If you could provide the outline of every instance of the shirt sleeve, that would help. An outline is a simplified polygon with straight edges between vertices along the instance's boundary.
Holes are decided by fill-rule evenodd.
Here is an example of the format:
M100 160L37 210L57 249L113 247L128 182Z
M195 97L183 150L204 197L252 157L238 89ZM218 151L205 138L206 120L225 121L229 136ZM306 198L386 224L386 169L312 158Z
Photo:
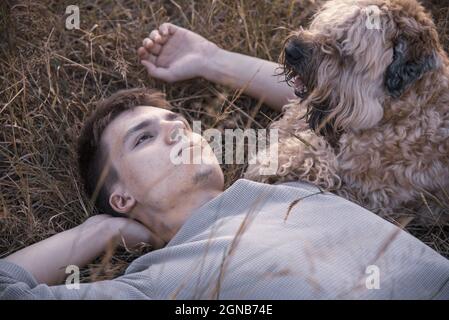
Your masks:
M149 279L141 274L128 274L118 278L111 280L100 281L92 283L79 284L79 288L63 285L51 286L37 283L33 275L18 265L8 261L0 259L0 300L27 299L25 300L46 299L150 299L148 293L151 289L149 285ZM146 290L142 290L145 286Z

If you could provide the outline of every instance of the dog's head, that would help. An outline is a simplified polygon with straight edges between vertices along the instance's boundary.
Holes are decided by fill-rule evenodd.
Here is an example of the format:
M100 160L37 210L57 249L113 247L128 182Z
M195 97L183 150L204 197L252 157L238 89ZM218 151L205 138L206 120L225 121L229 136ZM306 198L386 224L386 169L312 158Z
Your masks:
M386 99L398 99L406 92L413 89L426 73L436 69L440 66L444 52L439 43L438 35L433 22L422 6L414 0L334 0L326 3L315 16L308 30L301 29L287 38L281 60L287 81L292 82L296 93L304 102L307 107L306 119L310 127L330 140L335 139L342 132L348 129L356 130L374 127L383 117L383 106Z

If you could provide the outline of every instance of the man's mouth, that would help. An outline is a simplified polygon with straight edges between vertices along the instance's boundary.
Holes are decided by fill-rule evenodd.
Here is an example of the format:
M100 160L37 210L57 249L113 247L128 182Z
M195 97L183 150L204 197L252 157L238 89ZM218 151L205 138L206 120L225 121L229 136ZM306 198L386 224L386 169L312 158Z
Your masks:
M308 92L307 86L304 84L300 76L298 75L296 75L293 79L293 84L295 95L302 99L303 99L307 96Z
M201 144L202 145L194 144L188 143L190 144L188 144L181 148L180 149L178 153L178 157L181 157L183 153L184 152L190 149L192 149L196 147L200 147L202 151L203 145Z

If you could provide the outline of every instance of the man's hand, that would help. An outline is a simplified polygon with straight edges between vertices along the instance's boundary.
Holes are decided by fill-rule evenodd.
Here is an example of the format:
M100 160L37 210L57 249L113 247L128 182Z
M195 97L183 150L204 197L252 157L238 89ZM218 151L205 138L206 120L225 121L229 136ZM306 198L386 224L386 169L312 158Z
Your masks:
M130 218L113 217L105 214L91 216L84 223L79 226L79 228L88 228L96 224L100 224L104 226L101 229L108 234L107 238L111 239L114 237L120 237L122 245L123 245L127 248L132 248L141 243L149 243L153 248L158 249L163 247L164 243L161 239L142 224L137 221Z
M278 111L291 99L296 99L294 91L287 83L283 75L278 75L280 64L224 50L196 33L169 23L164 23L159 28L152 31L149 36L143 40L143 46L138 49L138 54L141 62L146 68L150 76L170 83L177 81L200 77L212 82L227 86L236 90L244 89L244 93L264 102L269 106Z
M138 54L141 62L146 68L150 76L169 82L185 80L197 77L203 77L205 72L208 67L208 63L219 50L218 46L199 35L193 32L169 23L164 23L159 28L152 31L148 37L143 40L143 46L138 49Z
M51 285L60 283L66 277L65 268L69 265L75 265L81 268L92 261L105 251L110 240L117 236L125 243L126 247L131 248L141 242L149 243L155 248L160 248L164 246L164 242L154 235L145 226L134 220L126 218L118 218L107 215L96 215L88 219L83 223L76 227L65 231L20 250L6 257L5 259L22 267L32 273L38 282Z

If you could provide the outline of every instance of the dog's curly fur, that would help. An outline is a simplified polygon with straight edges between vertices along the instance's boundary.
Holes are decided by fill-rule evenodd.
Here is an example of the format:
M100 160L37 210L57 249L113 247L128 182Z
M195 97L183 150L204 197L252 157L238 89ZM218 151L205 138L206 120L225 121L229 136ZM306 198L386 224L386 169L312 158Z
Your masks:
M292 34L286 41L286 45L296 45L301 56L297 61L288 60L284 54L281 59L288 80L299 74L308 90L308 95L285 106L283 117L272 124L271 129L279 128L279 165L277 173L271 176L263 176L258 173L263 164L249 165L245 178L271 183L298 179L308 181L322 188L339 194L385 217L394 218L411 210L420 213L423 218L422 196L429 198L447 197L449 182L449 67L447 55L441 45L433 21L420 4L414 0L337 0L327 2L314 18L308 30L301 30ZM366 23L373 5L377 6L380 20L380 29L368 28Z

